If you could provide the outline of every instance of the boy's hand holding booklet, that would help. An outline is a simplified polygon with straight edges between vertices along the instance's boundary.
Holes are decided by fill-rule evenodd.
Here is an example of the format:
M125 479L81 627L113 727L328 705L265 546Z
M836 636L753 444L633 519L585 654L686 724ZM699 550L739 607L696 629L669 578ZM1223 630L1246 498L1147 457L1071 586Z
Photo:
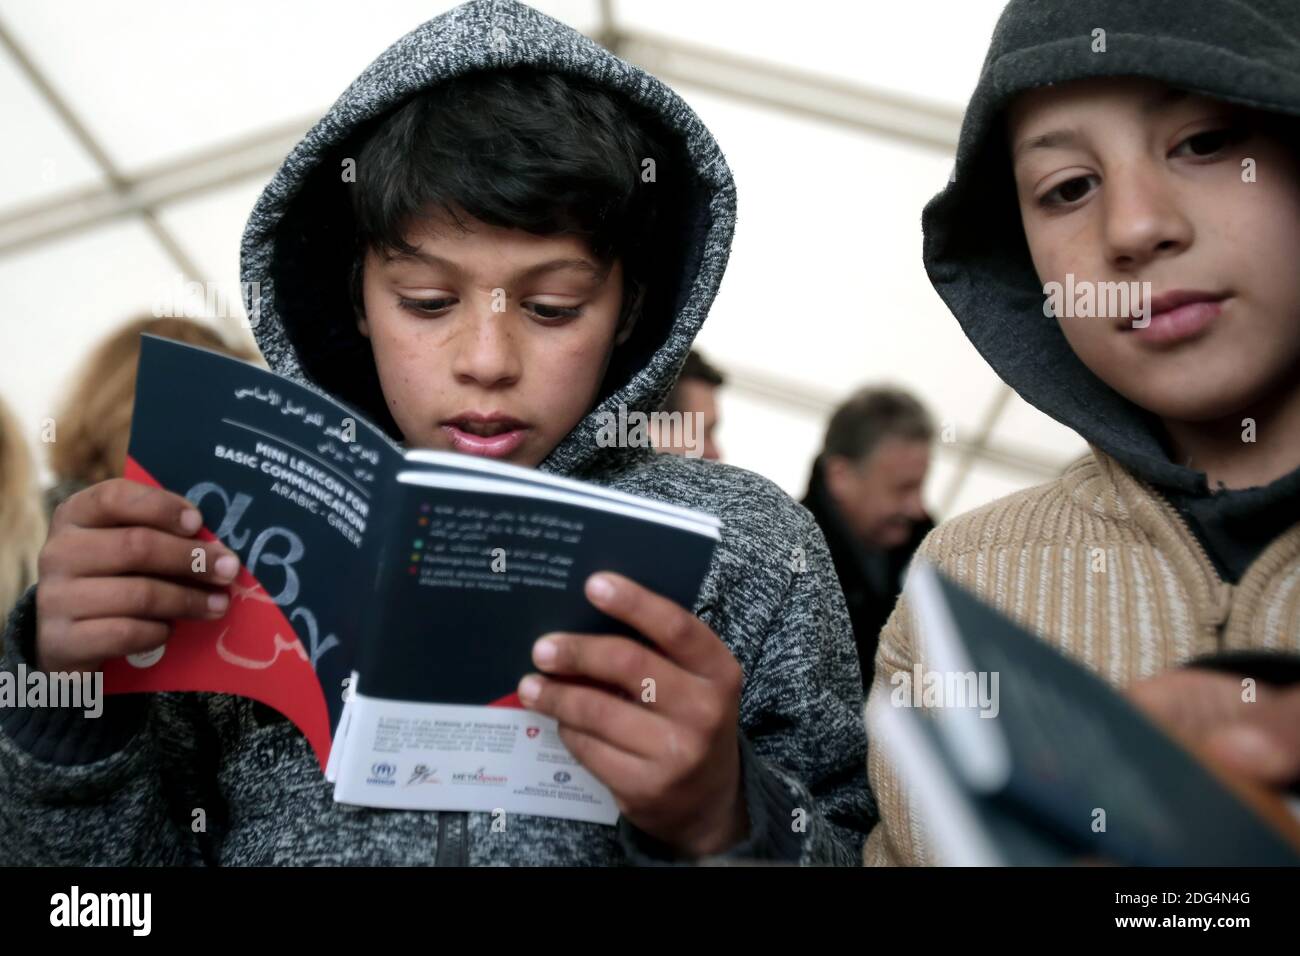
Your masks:
M921 561L915 561L904 590L917 623L927 665L894 674L890 686L872 695L867 716L872 740L884 745L945 863L957 865L1047 865L1087 862L1145 865L1300 865L1300 826L1278 797L1216 773L1167 735L1109 685Z
M562 745L553 719L522 709L514 692L538 636L553 631L628 634L629 629L591 606L582 585L594 571L614 571L687 608L693 606L719 534L719 522L708 515L520 467L438 451L404 450L354 411L325 395L264 370L202 349L147 336L143 340L126 477L183 494L204 514L203 539L219 538L243 560L228 612L218 620L177 620L167 644L150 653L111 661L104 667L106 692L205 691L250 696L280 711L307 736L340 802L394 808L524 813L613 824L619 814L610 794Z

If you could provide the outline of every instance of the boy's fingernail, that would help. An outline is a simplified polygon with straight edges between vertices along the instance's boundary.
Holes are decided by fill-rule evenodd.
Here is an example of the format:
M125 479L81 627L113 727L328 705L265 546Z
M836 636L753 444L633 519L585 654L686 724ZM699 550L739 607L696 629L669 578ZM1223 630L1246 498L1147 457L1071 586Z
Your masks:
M518 689L518 696L524 703L529 704L533 703L540 694L541 686L541 679L534 675L528 675L520 683Z
M180 525L184 533L189 534L195 533L202 526L202 515L198 510L190 508L183 511L180 518Z
M533 660L538 666L548 667L554 664L556 660L558 649L555 642L549 638L543 637L534 644L533 651Z
M236 556L227 554L218 559L215 563L215 570L217 575L222 578L233 578L237 572L239 567L239 562Z
M227 609L229 605L229 596L223 593L211 594L208 598L208 607L210 612L217 615L223 614Z
M587 585L587 593L593 600L604 602L611 600L614 596L615 587L611 579L605 575L597 574L589 578Z

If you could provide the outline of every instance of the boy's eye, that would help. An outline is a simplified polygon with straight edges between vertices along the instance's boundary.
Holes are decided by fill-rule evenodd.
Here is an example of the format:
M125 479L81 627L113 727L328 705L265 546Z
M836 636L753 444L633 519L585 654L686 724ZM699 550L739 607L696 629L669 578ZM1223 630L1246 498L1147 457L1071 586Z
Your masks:
M1083 198L1091 191L1092 183L1097 177L1089 175L1072 178L1058 185L1040 197L1039 204L1047 206L1054 206L1069 205Z
M1177 145L1170 154L1175 156L1208 157L1213 156L1242 139L1241 132L1232 128L1209 130L1189 136Z
M398 300L402 307L413 314L425 316L430 316L447 309L457 301L453 298L417 299L410 299L403 297Z
M530 311L537 317L546 321L557 321L574 318L581 314L580 308L563 307L531 302L524 302L524 308Z

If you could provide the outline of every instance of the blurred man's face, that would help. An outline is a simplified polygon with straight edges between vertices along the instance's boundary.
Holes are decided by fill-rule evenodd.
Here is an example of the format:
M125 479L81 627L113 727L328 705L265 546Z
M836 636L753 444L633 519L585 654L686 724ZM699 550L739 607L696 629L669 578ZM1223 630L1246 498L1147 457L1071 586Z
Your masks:
M676 387L672 409L693 419L687 426L683 418L684 427L670 430L659 429L653 441L658 451L676 454L715 460L721 460L720 450L715 435L719 419L715 386L696 379L682 379ZM689 437L692 444L688 447L684 440Z
M862 460L830 455L826 462L826 479L831 495L853 534L867 547L882 550L898 547L908 540L915 524L926 517L921 494L930 461L929 442L887 436Z

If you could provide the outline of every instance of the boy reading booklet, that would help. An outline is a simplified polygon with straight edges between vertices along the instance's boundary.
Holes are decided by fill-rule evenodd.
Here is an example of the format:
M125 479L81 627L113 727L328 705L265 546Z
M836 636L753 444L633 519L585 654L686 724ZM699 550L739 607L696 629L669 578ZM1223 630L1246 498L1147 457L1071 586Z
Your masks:
M719 536L719 520L688 509L480 456L425 449L404 450L354 410L300 383L207 350L144 336L125 477L181 494L201 511L211 535L246 553L227 612L217 619L177 619L164 645L103 663L104 693L199 691L246 696L277 710L304 733L340 803L417 810L480 810L499 815L519 813L614 823L618 812L611 795L563 746L555 720L520 707L515 685L529 669L537 633L559 631L637 635L587 601L582 585L592 573L613 571L682 606L693 606ZM643 677L641 701L652 704L658 687Z
M242 277L261 297L250 302L261 352L273 369L352 405L406 446L483 455L713 514L723 527L694 607L684 608L617 575L592 574L585 592L595 607L639 635L549 634L532 649L536 670L517 685L521 702L558 722L565 747L615 795L618 827L517 813L501 828L488 813L377 809L336 804L306 738L274 711L230 695L165 693L109 698L99 722L61 711L12 709L0 715L0 861L8 863L415 864L604 864L681 861L719 855L820 863L856 863L872 813L861 763L865 741L851 628L823 539L809 515L763 478L700 459L655 455L647 443L611 445L609 422L659 409L709 308L726 263L734 222L735 186L717 143L671 90L570 29L518 3L475 0L434 19L397 42L359 77L286 160L253 209L242 247ZM42 578L16 611L5 639L7 669L24 662L49 670L96 669L106 660L165 645L169 618L224 615L227 586L248 554L207 544L206 571L190 569L200 516L178 496L120 480L91 487L62 506L41 560ZM644 679L655 680L654 702L642 702ZM375 599L358 585L357 603Z
M1087 438L1093 452L1057 479L947 521L928 536L918 553L984 600L1121 688L1197 657L1228 651L1297 651L1300 638L1300 181L1296 116L1300 111L1300 5L1267 0L1042 3L1014 0L1003 13L963 123L954 180L926 207L924 258L931 280L981 354L1019 395ZM924 863L935 857L913 826L911 805L881 749L872 747L869 772L883 821L867 842L868 863ZM871 698L888 697L896 674L930 669L905 597L882 631Z

